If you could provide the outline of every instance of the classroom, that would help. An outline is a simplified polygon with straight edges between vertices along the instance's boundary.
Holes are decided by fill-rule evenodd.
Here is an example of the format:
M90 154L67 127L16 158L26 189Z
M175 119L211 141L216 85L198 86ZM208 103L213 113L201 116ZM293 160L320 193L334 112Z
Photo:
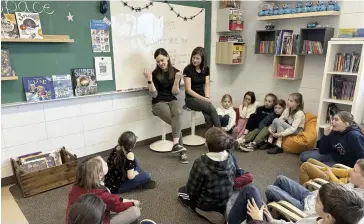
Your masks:
M216 224L364 224L364 0L291 1L231 0L98 0L55 1L23 0L2 0L1 6L1 223L8 224Z

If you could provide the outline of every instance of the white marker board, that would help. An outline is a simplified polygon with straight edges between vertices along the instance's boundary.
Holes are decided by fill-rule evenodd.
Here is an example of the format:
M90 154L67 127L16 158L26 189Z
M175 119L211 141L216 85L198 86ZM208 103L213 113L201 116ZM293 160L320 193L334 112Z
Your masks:
M132 11L120 1L110 1L114 65L116 90L121 91L129 91L139 89L144 89L147 85L143 72L145 68L154 69L156 65L154 57L154 51L159 48L165 48L170 55L172 64L179 70L183 70L185 66L189 64L190 57L193 49L199 46L204 46L204 35L205 13L204 11L198 15L192 20L185 21L177 16L166 3L160 3L154 2L152 6L148 9L137 12ZM200 8L171 4L172 7L183 16L189 17L194 15L201 11ZM138 7L145 7L145 2L128 2L128 4Z

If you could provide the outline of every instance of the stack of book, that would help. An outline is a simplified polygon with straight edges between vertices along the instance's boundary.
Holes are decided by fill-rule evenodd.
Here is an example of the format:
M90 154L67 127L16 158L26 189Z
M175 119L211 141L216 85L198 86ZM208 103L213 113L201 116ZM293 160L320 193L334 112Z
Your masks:
M219 42L229 42L242 43L244 42L242 36L240 35L223 35L219 37Z
M347 72L358 73L359 66L360 62L360 57L362 56L358 53L355 52L351 53L347 53L341 54L343 53L337 53L335 59L334 67L334 71L341 72Z
M34 172L45 169L60 165L62 164L62 161L60 157L60 153L58 149L57 151L53 152L41 153L43 152L37 152L25 155L18 157L18 161L22 172L27 173Z
M333 99L344 100L348 100L352 101L354 96L356 81L350 80L343 77L339 75L333 75L331 81L331 98Z
M260 41L260 53L274 53L274 48L275 44L274 41Z
M292 55L297 53L298 51L299 41L299 35L293 34L293 31L281 30L277 38L276 43L276 52L274 52L278 55Z
M322 43L320 41L316 41L304 40L302 53L305 54L323 54L323 52Z

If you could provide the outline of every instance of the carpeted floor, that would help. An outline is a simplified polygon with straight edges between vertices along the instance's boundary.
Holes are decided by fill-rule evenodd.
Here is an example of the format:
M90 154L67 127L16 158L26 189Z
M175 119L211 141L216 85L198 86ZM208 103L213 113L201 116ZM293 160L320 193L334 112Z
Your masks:
M137 190L133 192L124 194L124 198L136 199L142 201L142 218L147 218L155 220L158 224L203 224L208 222L202 219L180 204L177 198L176 194L179 187L185 184L194 160L202 154L207 152L205 146L193 147L188 147L188 154L190 161L188 165L179 163L178 156L168 153L159 153L153 152L146 146L134 148L136 156L140 162L142 169L151 172L153 178L157 183L157 188L152 190ZM297 155L289 154L268 155L265 151L257 151L249 153L234 152L238 159L240 167L253 173L254 179L253 183L257 185L263 193L267 186L275 180L276 176L282 174L294 179L297 179L300 162ZM70 186L63 187L47 192L27 198L23 198L18 187L14 186L9 189L30 224L63 224L65 220L65 213L68 197L68 193Z

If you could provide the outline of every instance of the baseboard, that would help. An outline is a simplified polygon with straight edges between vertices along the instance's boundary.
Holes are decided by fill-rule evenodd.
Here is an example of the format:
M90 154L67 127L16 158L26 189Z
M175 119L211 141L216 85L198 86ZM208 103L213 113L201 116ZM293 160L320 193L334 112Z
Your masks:
M137 142L136 146L150 145L152 143L160 139L160 136L156 136L158 137L154 137ZM79 157L78 160L80 160L97 155L99 155L103 157L107 157L110 153L111 149L109 149L104 151L103 151L85 156L83 157ZM14 184L15 182L14 176L8 176L10 177L1 178L1 186L5 186L7 185ZM188 128L182 130L183 135L186 135L190 133L190 128ZM196 129L203 129L205 128L205 124L203 124L196 126ZM172 136L170 132L166 137L168 139L172 139Z

